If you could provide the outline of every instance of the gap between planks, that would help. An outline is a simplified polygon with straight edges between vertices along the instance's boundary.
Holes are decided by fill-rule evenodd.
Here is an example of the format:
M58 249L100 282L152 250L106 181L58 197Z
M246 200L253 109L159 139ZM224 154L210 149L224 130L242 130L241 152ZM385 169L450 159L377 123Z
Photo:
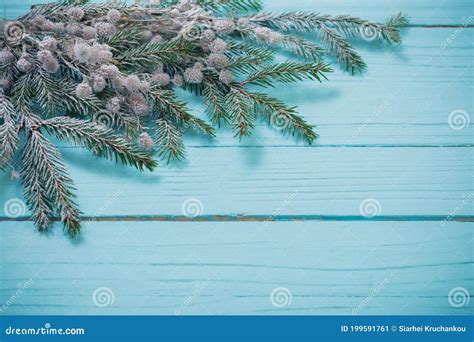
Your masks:
M460 215L456 216L436 215L382 215L371 218L367 217L352 215L242 215L203 215L196 217L189 217L182 215L130 215L102 216L98 217L86 216L81 217L82 222L149 222L153 221L158 222L277 222L300 221L351 221L384 222L417 222L421 221L454 222L474 222L474 215ZM24 216L18 218L0 217L0 222L19 222L32 221L30 217ZM61 219L57 217L51 220L57 222Z

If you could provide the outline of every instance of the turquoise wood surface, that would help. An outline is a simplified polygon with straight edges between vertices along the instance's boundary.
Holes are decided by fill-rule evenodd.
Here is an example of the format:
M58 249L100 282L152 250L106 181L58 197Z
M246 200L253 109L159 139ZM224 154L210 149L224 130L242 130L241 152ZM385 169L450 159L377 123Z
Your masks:
M308 83L279 87L273 94L299 107L301 113L317 127L321 137L315 147L306 147L259 124L255 136L240 143L223 131L213 142L189 136L186 164L159 167L154 173L141 173L94 157L84 150L64 144L61 150L78 188L79 202L86 217L101 222L86 222L82 237L72 241L64 236L58 223L48 236L36 232L26 213L15 219L6 216L4 205L10 199L22 197L19 183L7 174L0 175L0 306L3 314L473 314L473 300L461 306L448 300L448 294L457 287L474 294L473 259L474 198L473 165L474 128L453 129L448 119L451 112L461 109L473 118L473 49L472 4L468 1L389 1L303 0L297 1L266 1L267 9L277 11L307 9L334 14L353 14L380 21L398 11L408 12L413 26L405 30L403 47L359 46L369 68L365 75L353 77L336 70L324 84ZM115 296L112 304L105 307L94 305L93 292L105 286ZM183 203L192 198L202 203L202 215L192 219L183 216ZM3 1L8 17L14 18L34 2ZM293 300L286 306L271 305L271 292L285 287ZM366 199L373 199L379 215L371 218L362 209ZM193 103L196 114L200 115L201 103L184 94Z

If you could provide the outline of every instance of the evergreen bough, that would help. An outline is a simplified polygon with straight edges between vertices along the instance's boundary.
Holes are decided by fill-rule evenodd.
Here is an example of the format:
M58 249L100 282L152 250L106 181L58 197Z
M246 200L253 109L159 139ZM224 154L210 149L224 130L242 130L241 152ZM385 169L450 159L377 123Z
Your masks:
M359 38L397 44L401 42L399 28L407 24L407 18L399 13L384 24L344 15L332 16L302 11L279 14L262 12L261 0L224 0L138 1L133 5L112 1L97 4L82 0L64 0L57 2L33 6L29 12L13 21L3 21L0 40L0 168L5 170L18 168L24 190L24 196L37 226L43 231L58 214L69 234L73 236L80 232L80 211L75 201L75 188L52 137L87 148L94 154L142 169L152 170L157 165L152 153L167 161L184 158L183 132L190 129L211 137L215 135L214 126L229 125L238 138L251 135L258 117L263 117L272 125L278 125L283 133L300 137L310 145L317 137L312 126L296 113L296 109L264 93L254 91L255 86L265 88L274 86L276 82L290 83L305 80L323 81L332 68L322 58L329 54L343 68L351 73L362 72L367 66L346 38ZM186 104L174 92L180 88L202 96L211 125L191 114ZM288 50L297 57L292 61L274 62L273 57L279 49ZM314 41L307 38L309 33L315 33Z

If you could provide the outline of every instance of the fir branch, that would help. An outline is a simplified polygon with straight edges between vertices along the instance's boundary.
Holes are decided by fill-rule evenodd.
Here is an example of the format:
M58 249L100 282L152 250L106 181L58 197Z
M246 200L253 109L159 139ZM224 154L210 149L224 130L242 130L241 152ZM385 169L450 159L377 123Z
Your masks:
M303 38L295 36L285 35L283 42L283 46L295 54L302 57L306 59L320 60L324 52L322 48L316 44Z
M32 87L33 83L31 82L32 78L32 74L24 74L18 78L14 85L12 93L12 102L17 111L22 112L28 111L29 106L32 101L34 94Z
M301 63L288 61L283 63L270 65L266 66L259 70L249 75L246 80L240 83L240 85L253 84L265 87L273 87L273 81L288 83L305 80L316 80L321 81L326 78L325 74L332 71L327 64L319 63Z
M19 141L18 131L18 127L16 126L15 121L19 115L15 111L13 106L8 98L0 90L0 118L3 118L3 124L0 125L0 149L1 153L0 158L0 169L2 169L10 164L13 156L18 147Z
M246 92L246 95L250 97L254 101L256 113L264 116L269 124L279 129L284 133L288 133L293 136L300 135L304 140L306 142L311 145L318 136L314 131L314 127L306 122L302 117L298 115L294 107L289 107L279 100L262 93Z
M321 14L312 12L299 11L297 12L289 12L280 14L266 13L261 13L248 17L252 22L269 27L274 29L286 31L312 32L321 29L322 26L331 26L343 33L355 37L363 37L363 30L370 30L381 39L389 43L401 43L399 32L399 28L407 25L408 21L407 16L401 13L398 14L389 19L386 24L382 24L347 15L340 15L334 16Z
M206 9L210 10L219 11L223 10L230 11L260 11L262 8L262 0L198 0L197 3L202 6Z
M339 64L343 66L346 70L350 70L353 75L356 71L361 72L366 69L366 65L362 58L347 41L342 38L337 32L322 24L319 31L321 39L325 44L330 52L335 54L337 60Z
M32 80L34 85L33 89L36 101L40 106L43 112L47 115L52 115L62 108L63 99L61 95L62 93L61 88L58 82L51 76L41 71L38 71Z
M56 117L51 119L43 121L40 127L44 128L47 132L63 140L66 140L89 149L98 156L116 160L135 167L140 170L146 169L152 170L156 167L156 163L149 154L143 152L123 139L123 138L113 133L111 129L106 128L97 124L67 117Z
M215 130L201 119L197 118L190 114L186 104L178 99L175 95L173 91L162 89L153 84L149 94L154 101L157 109L158 118L165 115L182 124L192 128L208 136L213 137L215 136Z
M225 94L214 84L206 84L205 88L202 95L207 105L206 113L211 120L213 124L220 126L222 122L229 123L230 120L225 106L226 106Z
M167 164L171 159L182 160L185 156L184 144L183 144L181 131L171 122L164 118L161 118L156 121L156 129L155 138L158 150L159 157L167 160Z
M72 237L76 235L80 231L79 212L77 205L74 201L75 195L73 182L68 175L60 154L58 150L41 134L37 128L33 128L29 133L22 157L22 166L20 172L25 190L25 197L29 207L32 211L33 220L42 228L46 228L51 214L52 204L58 209L60 216L65 228Z
M248 97L243 93L236 88L232 88L226 96L226 100L225 105L228 109L232 122L232 126L235 133L235 136L241 138L245 136L249 136L251 134L254 127L255 117L253 112L251 103Z
M126 50L119 54L115 59L117 64L121 64L127 67L133 67L137 65L145 68L151 65L155 65L160 62L168 63L175 62L179 55L188 54L192 52L190 44L183 40L179 39L161 43L155 43L151 42L137 47Z

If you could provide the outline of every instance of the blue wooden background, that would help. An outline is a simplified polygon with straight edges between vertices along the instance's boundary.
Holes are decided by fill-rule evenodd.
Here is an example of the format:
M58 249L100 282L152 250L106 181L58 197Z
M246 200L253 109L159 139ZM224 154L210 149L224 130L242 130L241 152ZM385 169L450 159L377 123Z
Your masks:
M474 279L473 274L473 127L466 123L473 115L473 12L470 0L363 1L336 0L265 1L267 9L277 11L307 9L333 14L350 14L380 21L401 10L410 14L412 26L404 31L403 46L381 48L376 44L359 44L369 68L365 75L353 77L336 70L324 84L306 82L273 90L276 96L296 106L311 123L318 124L319 142L308 148L259 123L255 136L238 143L229 132L221 132L215 142L187 138L187 162L181 165L163 166L152 173L143 173L96 158L80 148L63 145L62 152L78 188L79 202L86 216L98 219L87 223L80 239L66 239L58 223L48 235L38 233L25 214L14 220L6 211L6 204L22 197L19 181L8 174L0 175L0 306L2 314L432 314L473 314ZM2 0L10 19L27 10L32 1ZM192 199L203 208L201 215L191 220L183 216L183 204ZM364 203L373 203L378 215L370 219L364 217ZM202 108L198 101L188 96L198 114Z

